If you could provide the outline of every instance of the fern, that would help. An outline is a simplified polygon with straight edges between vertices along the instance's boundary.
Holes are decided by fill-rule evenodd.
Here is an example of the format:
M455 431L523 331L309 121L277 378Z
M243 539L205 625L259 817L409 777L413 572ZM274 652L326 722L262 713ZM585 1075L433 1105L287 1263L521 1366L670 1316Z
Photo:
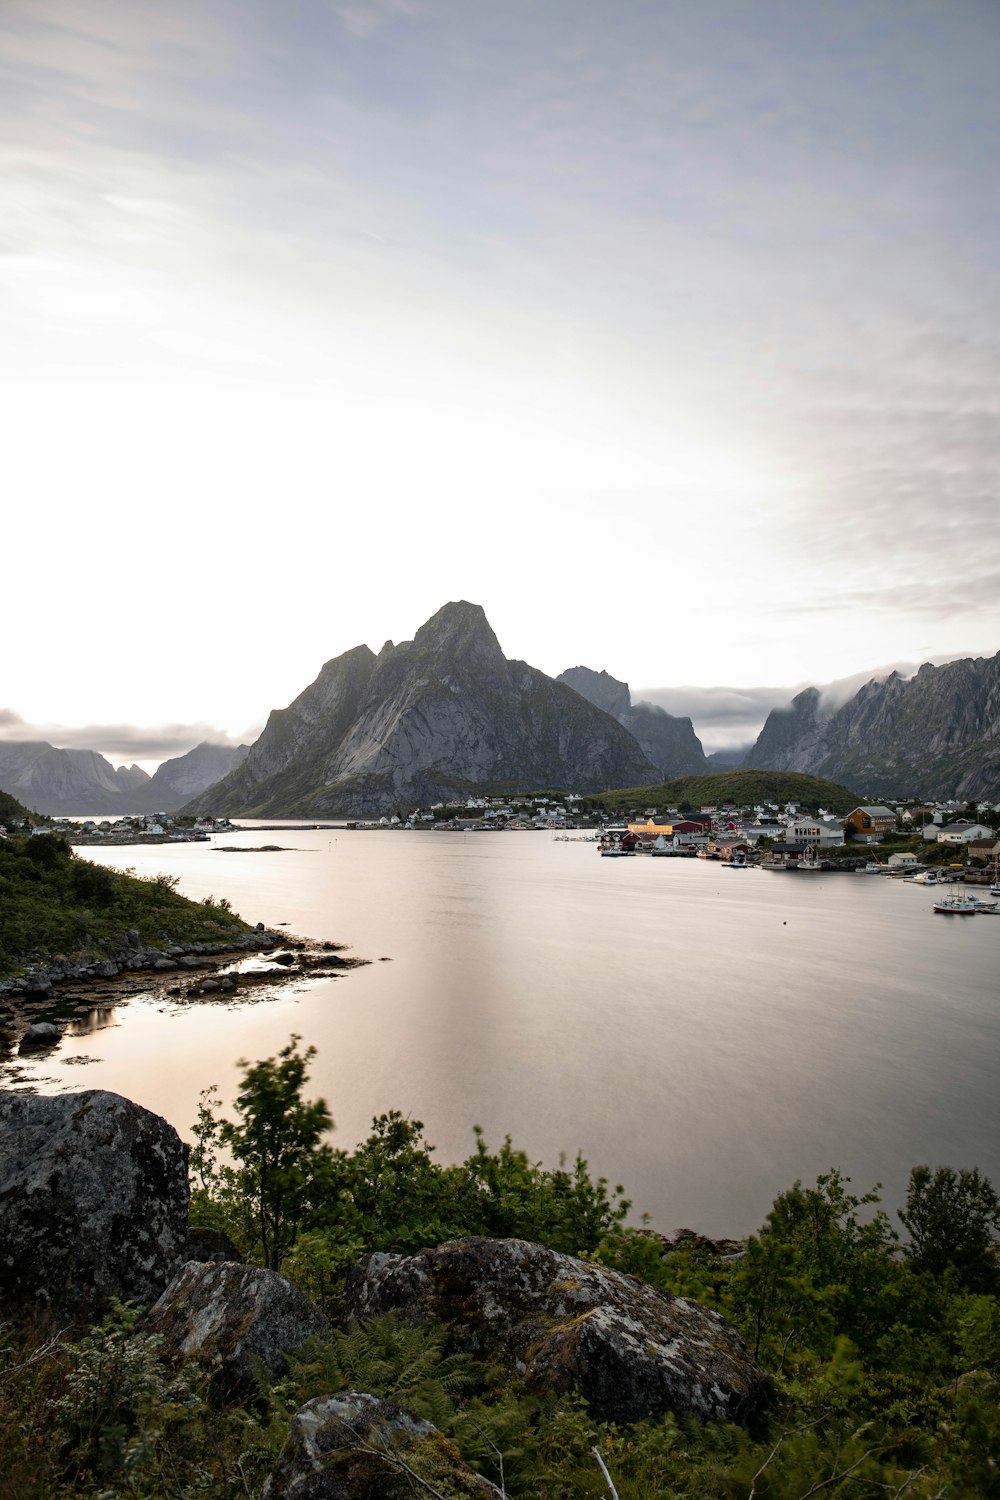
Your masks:
M454 1421L457 1399L474 1388L480 1376L472 1357L466 1354L445 1354L446 1329L442 1325L412 1326L399 1323L391 1313L362 1324L352 1319L347 1330L334 1332L328 1342L312 1338L289 1360L295 1394L300 1401L344 1389L354 1389L394 1400L441 1429L447 1428Z

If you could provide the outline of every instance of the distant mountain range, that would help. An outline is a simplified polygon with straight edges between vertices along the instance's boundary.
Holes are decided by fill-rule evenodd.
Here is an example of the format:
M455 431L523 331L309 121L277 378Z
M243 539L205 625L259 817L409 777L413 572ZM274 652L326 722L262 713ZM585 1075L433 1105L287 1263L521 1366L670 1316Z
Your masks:
M480 605L459 601L445 605L405 643L387 642L378 655L362 645L325 664L316 680L285 709L275 710L244 762L217 785L189 802L186 809L261 816L372 815L482 793L548 788L588 791L642 784L660 778L659 769L623 725L569 687L525 663L506 659Z
M183 803L220 778L247 755L249 746L227 747L204 742L182 756L164 762L152 777L137 765L116 768L103 756L91 750L59 749L43 741L0 742L0 787L30 808L49 815L116 814L177 811Z
M814 686L799 693L787 708L773 709L749 753L723 752L707 757L689 719L632 699L628 683L581 665L554 678L504 655L481 607L461 600L446 605L407 642L387 643L377 655L363 644L326 663L315 680L287 708L274 710L253 747L203 744L161 765L152 778L136 765L116 767L95 751L58 749L43 741L0 742L0 787L30 807L49 814L199 811L260 816L369 816L486 792L557 788L583 792L652 785L677 777L737 768L803 772L856 788L859 796L1000 797L1000 655L923 666L911 679L896 673L869 681L844 703Z
M1000 797L1000 653L990 658L967 658L936 666L925 664L908 680L894 672L882 681L872 680L840 707L826 701L820 689L811 687L798 694L787 708L772 710L743 767L806 772L853 786L872 796L905 795L966 800Z

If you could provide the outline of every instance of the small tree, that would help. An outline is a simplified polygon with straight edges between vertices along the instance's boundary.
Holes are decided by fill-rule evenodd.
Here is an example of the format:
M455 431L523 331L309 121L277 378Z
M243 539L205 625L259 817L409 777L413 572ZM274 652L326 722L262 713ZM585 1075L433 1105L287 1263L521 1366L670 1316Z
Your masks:
M244 1081L235 1101L237 1122L217 1118L215 1090L203 1094L191 1163L208 1192L219 1189L229 1208L242 1221L248 1238L255 1242L264 1264L277 1271L291 1250L301 1226L305 1225L330 1185L334 1153L320 1142L334 1123L324 1100L306 1101L301 1096L315 1047L298 1052L300 1037L293 1035L277 1056L251 1064L241 1061ZM216 1167L216 1147L222 1145L237 1165Z
M950 1265L956 1269L964 1285L974 1290L996 1286L997 1270L992 1252L993 1232L1000 1227L1000 1199L989 1181L976 1169L931 1168L922 1164L911 1171L905 1209L899 1210L899 1217L911 1237L907 1255L914 1268L940 1276Z

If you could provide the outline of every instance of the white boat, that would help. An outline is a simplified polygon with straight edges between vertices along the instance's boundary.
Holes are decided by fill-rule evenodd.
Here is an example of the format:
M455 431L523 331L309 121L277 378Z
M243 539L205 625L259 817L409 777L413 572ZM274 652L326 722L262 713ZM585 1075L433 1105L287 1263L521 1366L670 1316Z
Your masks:
M988 913L996 911L997 902L985 902L973 894L940 898L933 904L933 910L937 913L959 915L973 915L979 913Z

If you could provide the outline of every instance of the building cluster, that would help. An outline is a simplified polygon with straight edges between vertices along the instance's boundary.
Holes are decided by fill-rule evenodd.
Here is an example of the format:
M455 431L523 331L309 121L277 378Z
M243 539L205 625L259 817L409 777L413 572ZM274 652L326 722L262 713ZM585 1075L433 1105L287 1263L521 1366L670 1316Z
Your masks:
M1000 855L1000 840L988 823L954 816L957 804L892 808L877 804L861 804L842 818L822 808L815 814L803 813L795 802L783 805L767 804L752 808L704 807L697 811L659 813L655 809L634 810L620 826L603 829L603 844L627 852L694 854L707 858L741 862L763 860L770 868L822 868L831 850L849 843L865 846L879 845L883 840L922 834L924 840L962 846L968 857L994 863ZM903 869L920 863L913 852L900 852L889 855L888 866ZM997 813L998 805L982 804L976 811L984 817Z
M591 820L582 812L583 798L574 792L557 797L520 795L503 797L470 797L446 803L434 803L428 808L416 808L404 817L395 815L374 820L355 820L348 823L347 828L392 827L471 831L553 829L558 830L588 826Z
M8 832L29 833L33 836L60 834L73 842L135 843L137 839L162 839L173 842L206 840L213 832L229 831L233 826L228 819L199 818L178 820L164 813L120 817L115 820L74 820L67 817L55 817L44 823L30 819L9 829L0 826L0 836L6 836Z

